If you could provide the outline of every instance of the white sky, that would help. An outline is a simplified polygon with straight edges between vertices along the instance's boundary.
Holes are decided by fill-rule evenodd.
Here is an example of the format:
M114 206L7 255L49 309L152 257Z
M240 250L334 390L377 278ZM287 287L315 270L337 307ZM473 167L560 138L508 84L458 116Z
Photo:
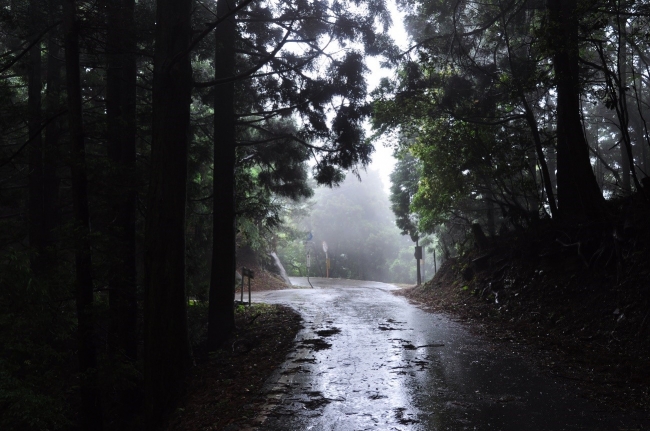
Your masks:
M384 190L389 194L390 182L389 176L394 167L395 161L392 155L393 149L384 147L380 141L375 144L375 151L372 156L372 161L368 169L378 171L384 184ZM404 28L403 23L402 14L398 11L394 0L389 0L387 4L392 16L393 24L388 33L396 42L400 49L404 50L408 47L407 34ZM378 59L370 57L366 59L366 63L371 72L367 75L368 86L371 91L376 88L379 83L381 78L393 76L394 71L380 68ZM371 129L368 123L365 130L368 137L371 133Z

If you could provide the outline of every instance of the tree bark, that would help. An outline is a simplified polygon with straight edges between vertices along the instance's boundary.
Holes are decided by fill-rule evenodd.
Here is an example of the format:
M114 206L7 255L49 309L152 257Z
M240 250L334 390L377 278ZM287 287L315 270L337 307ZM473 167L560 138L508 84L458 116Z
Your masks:
M630 111L630 120L635 133L635 139L637 143L641 148L642 152L641 159L641 170L644 177L650 175L650 160L649 153L650 141L647 137L647 123L644 117L644 108L645 104L644 100L643 81L641 74L634 73L634 69L632 69L635 76L633 80L634 81L635 103L636 104L635 109Z
M29 151L29 174L28 178L29 190L29 202L28 206L29 220L29 241L32 251L31 268L36 277L43 276L44 266L45 239L44 188L43 155L43 143L41 129L42 114L41 109L42 73L41 44L37 43L31 49L28 55L28 116L27 120L29 136L31 140ZM32 0L29 5L31 26L31 33L34 37L41 31L42 18L41 11L36 0Z
M152 146L145 232L145 287L144 414L145 430L152 431L159 429L176 400L184 377L191 363L191 356L188 333L185 284L185 217L192 72L188 47L190 46L192 0L157 0L154 58Z
M640 190L642 187L637 176L630 131L630 115L628 101L628 92L629 88L627 85L628 77L627 32L627 18L621 15L622 8L620 0L617 5L617 23L619 36L618 51L618 73L619 77L617 90L619 95L617 111L622 134L621 153L622 168L624 171L624 190L629 193L631 191L630 176L635 184L636 190Z
M558 210L561 218L568 222L582 222L601 219L604 200L595 178L590 162L588 145L583 130L580 113L579 91L578 42L578 13L575 0L548 0L547 4L549 12L550 38L554 55L553 60L557 90L557 190Z
M76 0L64 0L64 37L69 130L70 134L71 164L71 183L75 224L76 302L78 325L78 354L81 377L80 383L81 395L80 428L84 430L99 430L103 429L101 404L97 381L97 365L94 338L93 288L91 254L89 238L90 222L88 202L87 177L85 158L85 147L82 116L82 103L79 54L79 23L76 16Z
M234 295L236 259L235 179L234 181L236 131L234 105L234 82L215 86L214 115L214 166L213 189L213 250L209 298L208 348L212 352L226 340L234 328ZM236 55L235 44L237 33L234 15L230 17L217 27L215 34L216 45L215 50L215 79L220 80L234 76ZM234 6L234 2L227 0L217 0L217 13L220 18L228 15Z
M110 270L108 275L110 319L108 341L108 353L115 364L124 363L134 364L137 358L137 280L136 257L136 206L137 196L135 171L136 155L136 47L134 13L135 0L108 1L107 8L108 19L107 36L107 79L106 104L108 139L107 143L112 183L109 207L111 223L109 232L112 243ZM130 423L137 412L136 406L137 394L128 381L121 385L118 394L116 428L124 428Z
M57 163L61 159L59 143L61 132L61 120L57 119L49 122L45 129L43 155L43 209L44 235L43 242L45 246L45 266L56 265L55 230L60 223L59 198L60 180L57 175ZM45 101L45 111L47 117L56 115L62 108L61 96L63 60L61 62L60 35L58 27L48 33L47 50L47 71ZM51 24L60 18L59 8L61 0L49 0L49 23Z
M421 285L422 281L421 276L421 269L420 265L421 253L422 253L420 248L418 239L416 239L416 251L415 255L416 261L416 284L417 286ZM420 250L419 252L418 254L418 250Z
M56 255L54 237L54 230L60 222L58 211L59 180L57 176L57 162L60 158L58 143L61 132L60 120L56 119L48 122L44 135L38 131L44 118L53 117L61 110L61 72L62 66L58 26L49 31L47 38L46 89L45 100L41 98L42 86L42 58L40 44L33 47L30 53L30 71L28 79L28 119L30 136L35 136L30 145L29 158L30 167L29 180L29 214L30 226L29 230L30 242L34 252L31 262L32 269L37 277L45 277L56 265ZM33 33L40 32L46 24L50 26L61 18L58 6L62 3L57 0L51 0L48 5L49 15L47 21L40 9L40 5L35 2L30 6L30 14L34 28Z
M629 132L629 116L626 91L627 75L627 49L625 37L626 33L626 20L620 16L620 1L617 10L617 26L619 31L618 40L618 84L617 88L619 99L616 111L618 115L621 134L620 153L622 189L625 194L630 194L632 190L631 185L631 170L633 166L633 160L630 156L631 144L631 138Z
M115 183L111 219L114 220L112 234L115 244L112 266L109 276L109 305L111 318L109 342L109 352L115 357L119 352L126 361L134 362L137 355L136 325L137 321L136 280L136 191L135 184L136 138L136 71L134 21L134 8L135 4L133 0L121 0L108 3L107 55L108 54L106 107L108 132L108 155L113 167L113 179Z
M546 193L552 218L558 218L558 211L552 183L551 177L544 153L537 123L532 110L529 105L522 91L519 97L522 99L525 110L525 115L533 136L537 158L541 170L544 188Z

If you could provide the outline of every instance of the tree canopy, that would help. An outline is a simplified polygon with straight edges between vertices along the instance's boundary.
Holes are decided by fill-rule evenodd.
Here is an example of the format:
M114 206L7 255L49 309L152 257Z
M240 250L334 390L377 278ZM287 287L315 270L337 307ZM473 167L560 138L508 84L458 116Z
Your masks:
M394 48L384 30L391 22L383 1L336 2L221 0L209 5L189 1L104 1L34 0L2 3L0 10L0 74L1 110L0 183L0 253L2 257L2 313L22 316L15 335L3 332L2 375L25 376L9 379L1 397L16 413L1 418L0 426L23 429L62 429L77 421L87 429L99 429L109 424L121 430L144 412L144 429L158 429L176 401L179 385L192 361L187 316L188 297L218 305L214 341L223 341L232 327L236 243L270 251L288 201L312 196L309 178L330 186L343 181L345 171L358 172L369 162L373 147L365 141L362 124L368 113L364 56L389 52ZM46 341L42 362L24 362L41 338L35 335L49 320L56 339ZM70 376L79 377L82 405L75 413L67 394L58 390ZM60 352L74 342L79 368L66 366L76 359ZM51 367L53 375L40 386L35 376ZM143 412L134 409L144 391ZM35 290L24 295L25 285Z
M413 155L421 165L421 176L409 206L412 218L418 217L421 232L432 232L449 222L465 224L467 230L478 221L495 234L495 222L506 228L526 226L543 217L567 223L598 223L606 219L603 197L627 196L631 190L643 188L639 179L648 176L648 139L644 124L647 113L647 63L636 36L648 19L646 2L568 2L524 0L486 2L460 1L404 1L400 1L411 42L409 48L397 59L398 71L394 79L385 79L374 92L373 123L377 136L389 131L400 132L399 152ZM404 178L393 187L407 187ZM626 119L633 110L636 122Z

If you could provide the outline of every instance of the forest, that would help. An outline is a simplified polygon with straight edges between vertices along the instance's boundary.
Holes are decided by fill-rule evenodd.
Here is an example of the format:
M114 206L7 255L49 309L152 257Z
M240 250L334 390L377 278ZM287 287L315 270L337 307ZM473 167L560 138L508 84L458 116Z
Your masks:
M0 429L26 430L161 429L175 406L190 368L199 331L206 349L212 353L227 342L235 328L234 288L237 250L247 246L264 255L276 250L293 275L306 275L304 255L306 236L313 230L314 254L321 253L321 241L329 241L334 277L413 283L413 244L425 245L429 278L433 248L444 261L486 246L491 239L535 231L552 232L553 245L570 251L589 267L611 267L619 278L647 249L647 223L650 194L650 57L650 4L644 0L396 0L409 36L408 49L400 49L387 33L393 18L385 0L218 0L211 2L184 0L0 0ZM388 201L374 172L366 170L376 145L390 145L397 159ZM373 89L366 85L366 57L377 57L392 74ZM333 211L337 217L362 220L363 227L336 237L327 221Z

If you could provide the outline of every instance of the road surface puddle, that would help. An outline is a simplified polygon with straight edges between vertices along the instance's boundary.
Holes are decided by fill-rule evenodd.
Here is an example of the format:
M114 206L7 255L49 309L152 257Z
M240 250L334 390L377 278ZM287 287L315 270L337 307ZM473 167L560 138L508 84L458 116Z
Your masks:
M339 333L342 331L338 328L329 328L331 329L327 329L315 331L316 334L321 337L329 337Z
M318 351L327 349L331 348L332 344L328 343L322 339L318 338L319 339L305 339L300 341L300 342L303 346L308 347L315 351Z

